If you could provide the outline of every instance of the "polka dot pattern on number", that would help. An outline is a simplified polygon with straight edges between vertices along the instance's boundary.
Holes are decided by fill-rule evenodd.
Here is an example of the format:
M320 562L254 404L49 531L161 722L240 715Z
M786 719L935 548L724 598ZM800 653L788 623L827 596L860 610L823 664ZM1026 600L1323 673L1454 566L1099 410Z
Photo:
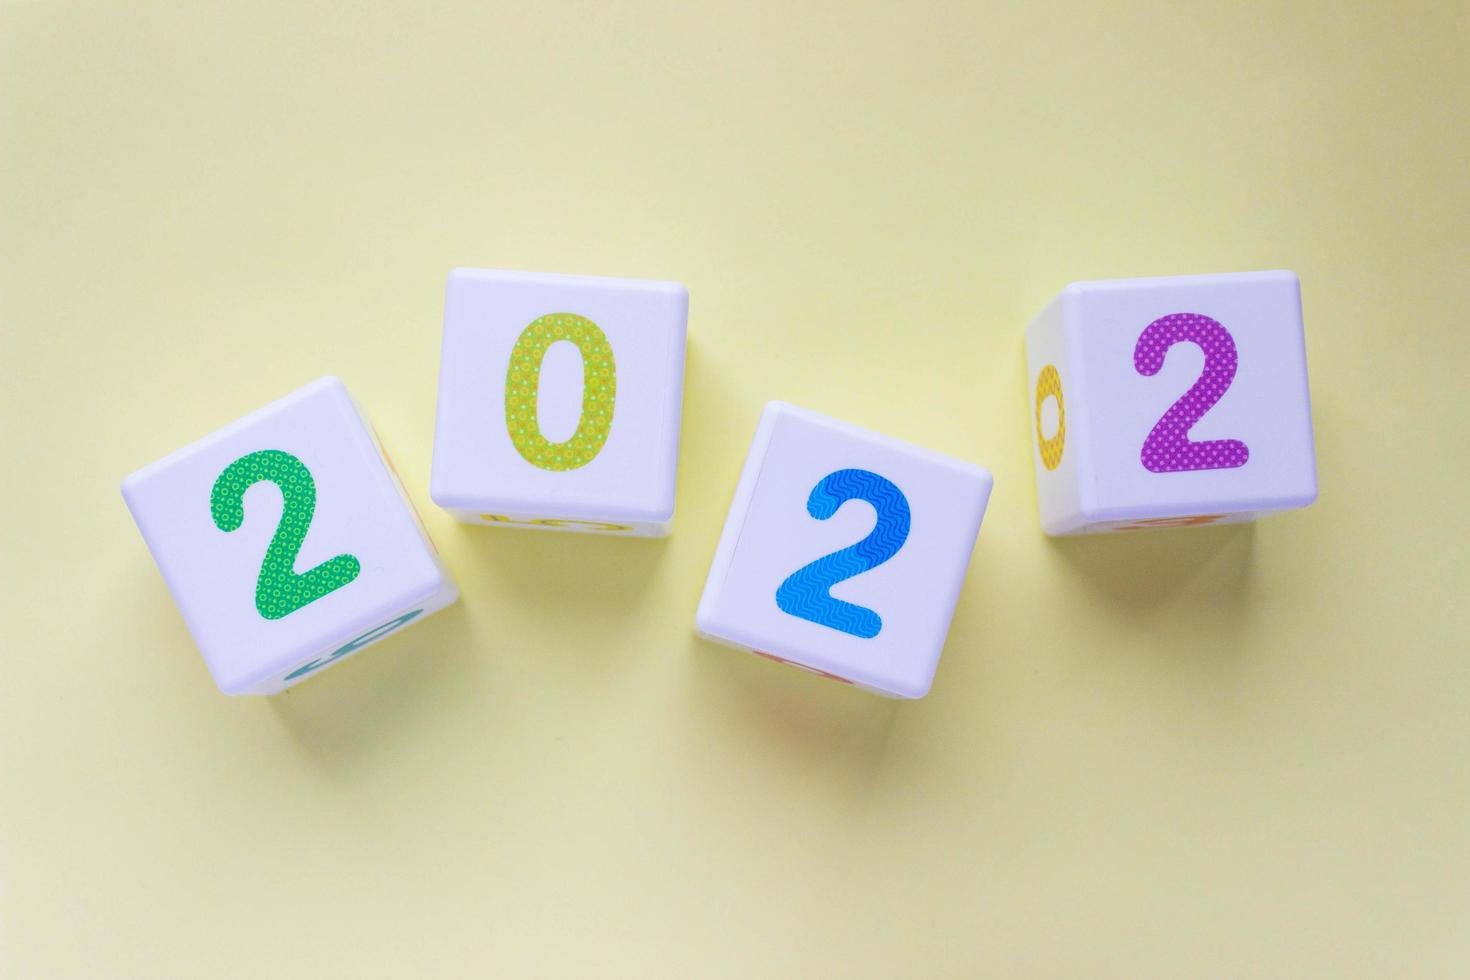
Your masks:
M210 506L215 526L228 533L237 530L244 521L243 501L246 491L258 482L275 483L282 496L282 514L259 571L256 594L256 607L263 619L277 620L356 580L362 568L357 556L341 554L299 575L293 567L313 519L316 502L316 485L310 471L298 457L280 450L262 450L240 457L222 472L212 488Z
M1044 467L1048 470L1055 470L1060 465L1065 445L1065 409L1059 372L1054 364L1047 364L1042 370L1037 381L1035 397L1035 410L1038 446ZM1054 397L1057 405L1058 422L1056 434L1048 438L1042 434L1042 407L1047 397Z
M505 382L506 425L511 441L520 455L534 466L551 471L574 470L589 463L601 450L610 432L616 396L616 369L612 349L604 332L592 321L574 314L557 313L540 316L524 329L514 345ZM577 346L583 361L583 400L577 429L567 441L553 444L542 435L538 415L539 375L545 355L551 345L564 339Z
M1194 313L1174 313L1156 319L1144 329L1135 346L1134 365L1139 374L1150 377L1158 374L1170 349L1178 343L1193 342L1204 352L1204 368L1198 380L1162 417L1145 440L1140 456L1142 464L1151 472L1160 473L1237 468L1249 460L1249 449L1243 441L1226 439L1197 442L1189 440L1188 432L1220 399L1233 382L1238 366L1238 356L1234 339L1223 325L1210 317Z
M537 527L541 526L559 528L577 528L595 531L617 532L634 530L632 526L591 520L547 518L523 520L505 516L486 513L479 515L481 519L487 522Z

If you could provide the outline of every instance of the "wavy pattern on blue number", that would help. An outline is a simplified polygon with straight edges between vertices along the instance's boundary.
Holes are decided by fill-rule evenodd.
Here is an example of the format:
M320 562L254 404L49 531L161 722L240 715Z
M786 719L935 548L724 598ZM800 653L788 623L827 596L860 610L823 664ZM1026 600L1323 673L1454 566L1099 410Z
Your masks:
M882 628L882 617L868 608L832 597L829 590L839 583L881 565L899 551L909 534L911 514L907 499L897 486L880 475L863 469L843 469L827 475L812 489L807 505L809 514L819 520L828 520L849 500L864 500L874 508L878 517L871 533L861 541L812 562L789 576L776 591L777 607L789 614L866 640L877 636Z

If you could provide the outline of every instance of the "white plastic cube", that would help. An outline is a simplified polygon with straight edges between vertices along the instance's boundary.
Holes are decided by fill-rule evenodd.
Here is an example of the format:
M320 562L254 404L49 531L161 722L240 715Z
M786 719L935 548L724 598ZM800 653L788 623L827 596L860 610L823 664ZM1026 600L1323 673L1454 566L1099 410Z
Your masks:
M668 535L674 509L684 369L688 294L683 286L670 282L460 269L451 274L447 287L431 490L433 500L460 520L475 524L646 536Z
M704 637L892 697L919 698L930 689L993 483L985 469L778 402L771 402L763 412L732 503L696 615L696 629Z
M274 694L454 601L458 594L372 430L339 380L324 377L124 479L124 498L219 688L227 694Z
M1033 448L1042 530L1057 535L1236 522L1307 505L1316 500L1317 484L1299 284L1292 272L1276 271L1072 283L1027 327L1026 344L1034 433Z

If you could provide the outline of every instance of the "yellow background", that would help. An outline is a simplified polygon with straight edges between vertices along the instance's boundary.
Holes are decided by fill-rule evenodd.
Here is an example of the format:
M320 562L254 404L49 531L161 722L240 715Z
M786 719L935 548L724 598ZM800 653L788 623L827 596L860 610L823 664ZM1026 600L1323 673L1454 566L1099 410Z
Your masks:
M35 3L0 8L3 615L0 709L0 973L8 978L642 976L1042 977L1463 976L1470 960L1470 646L1465 639L1470 106L1470 17L1464 4L500 3ZM1053 542L1037 531L1021 331L1068 280L1278 267L1302 276L1321 481L1317 506L1256 525ZM326 372L341 375L377 421L465 594L462 603L277 699L227 699L216 692L117 492L123 475ZM690 345L676 532L663 543L460 527L427 501L443 283L455 264L677 279L691 288ZM896 704L695 640L692 613L760 406L774 396L985 464L998 481L932 696Z

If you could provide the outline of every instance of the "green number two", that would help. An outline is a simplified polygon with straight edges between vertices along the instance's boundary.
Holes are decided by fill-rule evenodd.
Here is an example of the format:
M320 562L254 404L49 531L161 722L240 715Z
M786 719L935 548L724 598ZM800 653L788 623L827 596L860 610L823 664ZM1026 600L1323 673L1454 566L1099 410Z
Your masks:
M214 482L210 504L214 523L221 531L232 532L244 523L243 497L246 491L257 482L273 482L281 491L284 504L281 517L260 569L256 593L256 607L261 616L271 621L282 618L358 578L361 568L359 560L351 554L340 554L300 575L294 571L295 562L315 512L316 490L311 472L297 457L279 450L264 450L245 455L228 466Z
M532 465L551 471L568 471L584 466L598 455L610 434L616 395L616 368L612 349L604 332L592 320L570 313L555 313L538 317L520 334L512 350L505 385L505 412L508 433L517 452ZM540 372L547 349L561 339L576 345L583 360L583 387L582 408L576 431L566 442L552 443L541 434L538 412Z

